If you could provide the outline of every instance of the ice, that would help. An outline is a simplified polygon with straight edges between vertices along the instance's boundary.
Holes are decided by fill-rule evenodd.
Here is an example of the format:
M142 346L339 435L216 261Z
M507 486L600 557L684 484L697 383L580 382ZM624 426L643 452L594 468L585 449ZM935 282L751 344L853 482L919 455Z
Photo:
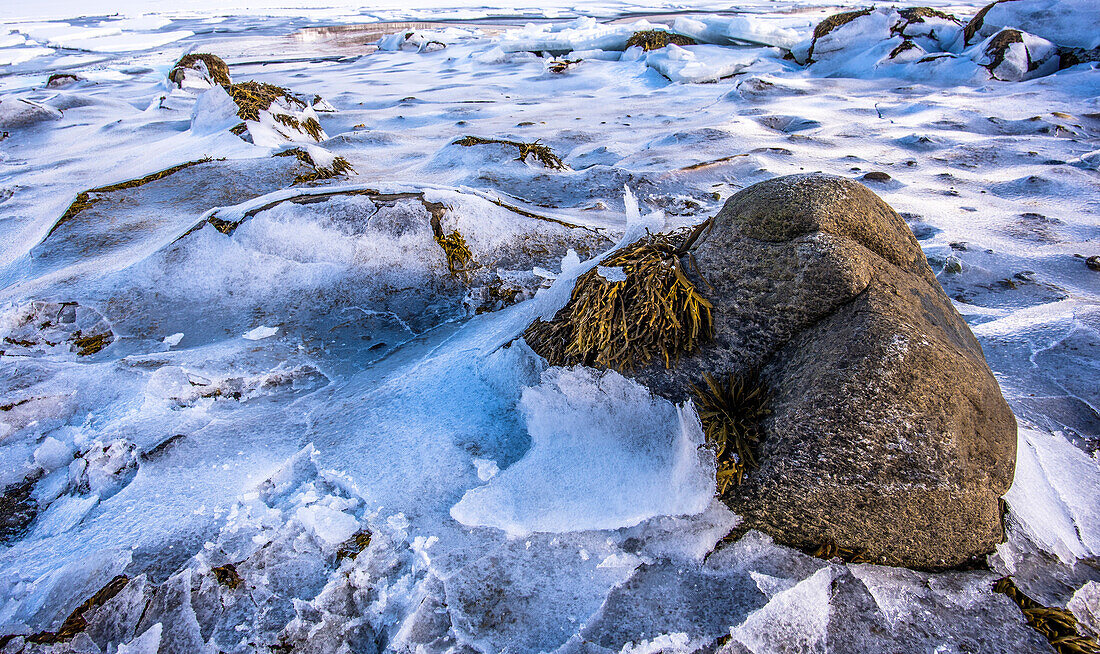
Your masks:
M242 338L249 340L260 340L268 338L278 333L278 327L258 326L242 335Z
M477 470L478 478L482 481L488 481L494 477L499 471L499 466L495 461L484 459L474 459L473 462Z
M142 634L129 643L119 645L116 654L158 654L161 643L163 628L162 623L158 622L153 625Z
M810 652L826 652L826 631L829 620L829 608L832 592L832 585L836 572L832 567L825 567L792 587L776 594L765 607L751 614L744 622L730 630L732 638L746 646L752 652L787 650Z
M125 0L99 19L69 0L40 6L1 5L0 184L0 482L26 509L0 545L0 635L52 629L117 573L131 580L69 647L108 652L134 646L161 624L160 650L241 652L284 646L313 651L780 651L806 645L836 651L1036 651L1047 646L991 581L1006 573L1045 605L1087 604L1096 557L1097 274L1086 265L1096 234L1097 77L1091 62L1053 73L1052 48L1085 36L1091 4L1071 3L1072 19L1044 0L997 4L1024 18L991 20L969 46L959 43L960 26L936 17L902 26L887 6L824 39L808 67L785 58L783 47L805 56L813 26L835 10L795 1L684 7L658 1L575 6L559 1L444 7L445 3L225 3L185 0L167 9ZM535 317L549 318L567 302L576 277L591 269L613 282L623 272L602 264L607 252L646 233L694 226L753 181L815 169L858 179L871 170L890 174L889 182L866 182L905 217L949 296L975 331L1022 428L1017 482L1008 496L1008 539L985 571L919 573L822 561L738 528L739 518L713 497L696 417L612 373L548 368L519 337ZM184 51L223 55L235 76L288 87L310 107L275 107L237 137L235 112L223 92L196 76L174 89L165 74ZM543 143L569 163L568 171L516 160L515 148L453 144L467 135ZM208 157L212 160L142 186L91 195L92 206L57 224L77 194ZM305 170L280 152L300 146L319 164L344 156L359 176L294 183ZM470 283L451 274L433 228L462 235L475 262ZM624 52L627 37L649 27L696 36L702 45ZM985 41L1004 26L1020 28L1026 53L1012 45L993 80ZM319 120L323 143L286 128L287 118ZM112 338L99 353L79 354L76 331ZM546 68L552 55L585 60L559 76ZM985 3L971 1L950 9L965 22ZM80 82L46 86L54 72L72 72ZM258 341L241 337L259 327L278 331ZM377 23L447 20L448 27ZM435 202L447 209L433 226Z
M355 517L322 505L312 505L299 508L295 514L296 519L303 523L327 548L331 549L346 541L354 534L358 527L358 522Z
M47 437L34 452L34 460L37 465L41 467L44 471L49 472L68 464L72 459L72 450L67 446L58 440L52 437Z
M1076 591L1065 607L1072 612L1082 631L1090 632L1094 636L1100 636L1100 582L1090 581Z
M597 266L596 269L598 274L605 279L611 282L623 282L627 280L627 276L621 267L613 267Z
M35 537L49 537L59 535L71 530L82 521L85 517L98 503L100 498L96 495L86 497L74 496L66 496L52 503L47 511L38 517L35 527Z
M241 122L237 115L238 107L225 90L220 86L213 86L198 97L193 108L191 118L191 130L197 135L206 135L229 129Z
M629 527L656 515L690 515L704 511L713 492L713 465L699 452L703 439L693 412L649 395L648 390L614 372L598 373L581 367L570 369L549 368L543 375L539 386L525 389L520 403L533 444L527 455L481 487L469 490L451 510L451 516L465 525L498 527L514 538L536 532L558 532Z
M985 15L981 33L985 35L1004 27L1011 27L1031 33L1063 46L1092 49L1100 46L1100 35L1096 28L1100 21L1100 7L1089 0L1015 0L1011 2L998 2Z
M1020 428L1015 480L1005 499L1032 539L1070 565L1076 560L1100 555L1100 507L1094 499L1100 496L1100 464L1058 435L1031 429Z

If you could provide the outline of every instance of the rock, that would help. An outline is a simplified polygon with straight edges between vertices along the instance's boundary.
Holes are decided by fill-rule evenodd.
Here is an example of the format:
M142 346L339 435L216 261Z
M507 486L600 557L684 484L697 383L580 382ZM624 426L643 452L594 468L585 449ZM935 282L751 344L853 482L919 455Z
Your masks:
M12 129L25 128L42 122L58 120L62 117L62 113L55 108L30 100L8 96L0 99L0 129Z
M879 171L872 171L863 175L862 178L864 181L883 182L887 182L891 180L891 176L887 173Z
M655 392L680 400L708 373L718 378L759 373L773 393L755 468L724 499L747 523L790 545L815 546L828 541L874 558L912 567L935 568L954 566L990 551L1003 537L999 499L1011 484L1015 461L1016 423L978 344L933 275L914 236L896 212L863 185L843 178L814 174L778 178L756 184L731 197L694 249L695 264L708 283L696 283L714 304L714 340L668 369L649 367L637 376Z
M1085 262L1087 267L1091 270L1096 271L1100 271L1100 256L1089 256Z
M49 76L46 84L47 88L64 88L78 82L81 78L76 75L69 73L57 73Z
M1058 48L1046 40L1018 30L1006 28L989 37L975 48L975 62L986 68L994 79L1005 81L1019 81L1047 75L1058 70L1059 64Z

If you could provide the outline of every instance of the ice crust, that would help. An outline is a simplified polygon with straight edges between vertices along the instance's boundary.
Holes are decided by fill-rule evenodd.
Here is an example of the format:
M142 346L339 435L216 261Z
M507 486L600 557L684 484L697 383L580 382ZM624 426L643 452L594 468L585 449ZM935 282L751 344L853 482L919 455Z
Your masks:
M663 399L653 397L646 388L612 371L600 375L587 368L550 369L543 373L540 385L524 389L519 405L533 443L524 458L494 478L488 485L468 491L449 513L463 525L500 527L511 537L522 537L534 532L560 532L628 527L659 515L693 515L704 511L714 491L714 466L704 455L702 434L693 411L686 407L676 408Z
M615 23L538 3L563 18L506 30L484 25L400 30L379 40L380 51L357 59L305 28L363 20L485 16L493 8L249 8L278 15L257 19L226 5L218 18L185 0L173 14L49 21L43 15L87 11L43 6L37 19L16 21L19 7L0 6L0 132L0 337L0 486L30 483L35 517L0 546L0 635L50 630L118 573L132 579L71 645L89 652L245 652L286 643L319 651L481 652L834 651L1042 651L1046 645L991 583L1007 573L1035 598L1095 617L1095 562L1100 554L1100 473L1095 452L1100 320L1095 273L1083 262L1097 238L1097 75L1090 63L1045 76L1051 47L1089 43L1089 2L1068 4L1078 21L1045 0L999 4L969 49L958 44L959 26L933 21L905 28L915 47L885 62L899 43L890 7L819 42L808 68L784 59L782 47L799 51L828 9L759 2L742 15L700 14ZM1007 497L1009 537L985 571L926 573L821 561L752 532L725 540L740 520L712 497L712 472L694 411L652 396L620 374L548 367L517 337L535 317L550 318L567 301L575 279L589 269L614 282L623 271L601 265L607 252L646 233L695 225L741 187L776 175L810 170L851 176L888 170L889 181L866 181L907 219L939 279L979 339L1021 424L1016 481ZM320 144L283 131L269 115L248 125L250 142L226 131L240 122L221 88L170 84L164 76L182 52L209 50L225 55L236 79L254 78L324 98L308 108L331 137ZM462 235L475 260L523 278L532 288L516 305L475 316L435 239L426 202L446 205L440 229ZM138 188L108 194L54 230L77 193L208 157L214 159ZM271 154L303 146L319 164L346 157L359 176L295 185L296 160ZM461 147L453 142L469 134L548 144L571 168L556 172L503 146ZM984 45L1004 25L1023 29L1026 51L1010 48L997 82L985 70ZM688 34L701 45L626 51L629 34L651 26ZM100 352L83 355L71 344L76 330L114 339ZM528 271L512 264L542 246L561 253ZM558 75L535 52L585 60ZM396 201L324 193L334 189L400 194ZM46 87L54 71L74 71L76 82ZM618 3L607 12L683 8ZM229 564L242 579L235 590L218 578ZM228 235L201 221L213 217L238 226ZM578 229L600 247L575 248Z

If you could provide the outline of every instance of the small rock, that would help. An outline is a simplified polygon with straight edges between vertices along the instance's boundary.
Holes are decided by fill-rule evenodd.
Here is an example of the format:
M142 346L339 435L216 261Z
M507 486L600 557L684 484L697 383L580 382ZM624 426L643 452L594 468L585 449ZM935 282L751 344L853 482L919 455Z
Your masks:
M1093 255L1095 256L1088 257L1085 262L1087 267L1092 270L1096 271L1100 271L1100 256Z
M872 171L863 175L862 179L866 181L879 182L887 182L892 179L890 175L884 172L876 171Z

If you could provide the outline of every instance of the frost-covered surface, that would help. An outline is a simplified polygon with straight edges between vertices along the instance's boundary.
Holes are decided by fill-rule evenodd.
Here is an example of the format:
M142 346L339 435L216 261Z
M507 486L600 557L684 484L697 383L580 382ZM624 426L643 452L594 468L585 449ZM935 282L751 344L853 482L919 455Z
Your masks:
M961 47L955 33L911 23L902 37L890 34L899 14L886 6L863 19L882 28L820 39L808 68L782 57L786 47L798 52L826 11L773 2L741 14L699 13L630 24L605 18L661 4L538 8L558 20L353 28L346 25L383 18L480 17L494 9L310 6L305 18L220 15L185 1L168 14L75 19L63 4L0 11L0 221L0 484L11 499L0 546L0 635L48 630L118 573L132 581L93 616L74 647L111 652L259 651L285 646L308 650L652 652L724 647L726 651L1044 651L1012 602L991 592L992 579L1008 572L1039 601L1066 606L1095 625L1100 537L1100 415L1100 276L1084 260L1100 253L1100 74L1087 64L1017 82L993 80L981 57L992 31ZM973 328L1021 424L1017 482L1007 496L1009 539L990 559L992 569L934 574L822 561L774 544L757 533L722 542L739 520L716 501L694 411L654 398L618 374L547 368L516 336L537 315L548 316L567 299L571 282L622 237L699 222L739 188L776 175L816 170L862 178L906 217L946 290ZM169 83L165 74L189 49L222 55L235 79L277 83L303 96L329 138L307 149L315 163L346 157L358 174L309 187L293 182L303 169L282 151L288 138L249 124L252 144L227 131L237 123L221 89ZM431 224L438 203L443 234L461 233L479 266L466 281L451 275ZM562 157L569 169L554 171L504 145L456 146L462 135L542 142ZM93 205L57 224L79 192L212 157L145 186L96 195ZM1079 47L1058 10L1019 28L1029 54L1048 42ZM644 53L624 46L633 30L660 24L702 43ZM899 39L951 55L939 64L908 59L880 66ZM558 75L532 49L583 61ZM201 222L211 217L237 227L229 235ZM241 580L234 588L217 571L229 563ZM965 23L978 7L951 7ZM1020 65L1011 47L1001 65ZM57 71L78 77L45 83Z

